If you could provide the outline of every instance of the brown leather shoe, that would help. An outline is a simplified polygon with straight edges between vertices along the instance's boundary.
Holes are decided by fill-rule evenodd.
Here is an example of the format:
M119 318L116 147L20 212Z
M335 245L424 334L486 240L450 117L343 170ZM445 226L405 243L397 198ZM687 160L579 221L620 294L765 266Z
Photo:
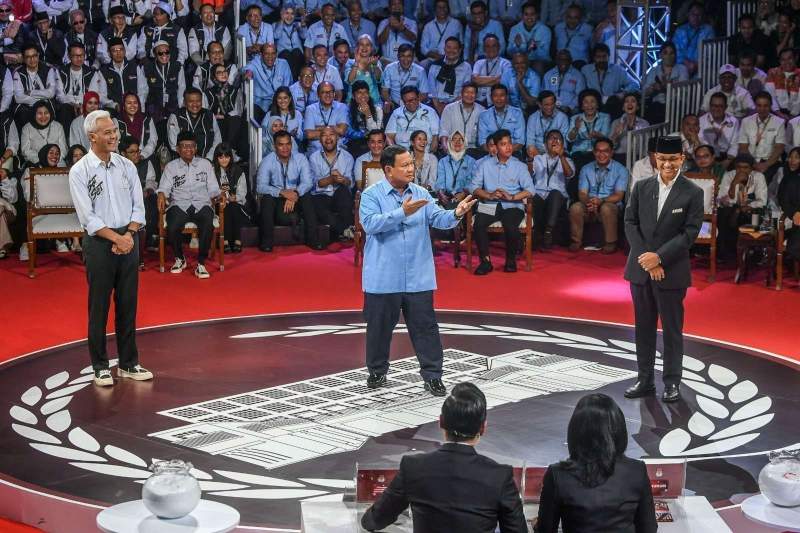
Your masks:
M606 255L615 253L617 249L617 247L616 243L607 243L602 247L601 252L602 254L606 254Z

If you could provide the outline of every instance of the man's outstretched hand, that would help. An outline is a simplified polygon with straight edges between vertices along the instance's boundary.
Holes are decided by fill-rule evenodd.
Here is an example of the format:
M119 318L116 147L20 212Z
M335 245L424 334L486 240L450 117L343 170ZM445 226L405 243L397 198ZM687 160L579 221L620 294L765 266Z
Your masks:
M478 199L473 199L473 195L469 195L459 202L459 203L455 209L455 215L459 218L463 216L474 206Z
M428 201L424 199L416 200L412 200L412 197L407 197L404 201L402 205L403 210L406 217L411 216L428 203Z

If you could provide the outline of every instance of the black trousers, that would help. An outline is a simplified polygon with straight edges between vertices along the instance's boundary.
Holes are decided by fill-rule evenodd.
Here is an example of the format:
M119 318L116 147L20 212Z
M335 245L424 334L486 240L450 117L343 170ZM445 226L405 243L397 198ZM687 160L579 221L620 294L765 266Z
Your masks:
M291 226L295 227L299 225L301 215L305 222L306 236L306 244L313 247L318 241L317 218L310 194L306 194L300 197L293 212L284 214L285 197L276 198L268 195L262 195L260 202L260 236L261 246L272 247L274 242L274 229L276 224L283 226Z
M127 254L119 255L112 253L112 243L104 238L94 236L84 235L82 242L83 260L86 267L88 287L88 346L92 365L95 371L109 367L106 343L106 328L112 292L114 297L115 311L115 333L120 367L129 368L138 364L138 352L135 340L135 323L137 308L139 249L138 234L133 236L135 248ZM114 230L123 235L127 228Z
M553 229L557 222L558 216L564 209L564 197L558 190L553 190L548 193L547 199L543 198L537 194L533 196L533 202L534 228L538 228L542 232L547 228Z
M651 384L654 380L654 370L658 320L660 316L663 332L663 381L665 385L680 384L682 372L684 311L683 302L687 289L662 289L649 279L646 284L630 284L635 316L635 338L639 381Z
M749 224L752 219L751 214L741 212L738 206L720 206L717 211L718 225L718 232L717 240L719 251L719 255L723 258L735 256L739 232L738 228L743 225Z
M525 215L525 210L517 208L511 208L505 209L498 203L494 216L478 212L476 213L473 228L473 233L481 261L489 255L489 242L488 229L490 225L499 220L503 227L505 235L506 247L506 256L507 260L515 258L519 245L520 234L519 231L519 226Z
M241 235L241 228L246 224L250 222L248 215L244 211L243 206L237 203L230 202L225 206L224 213L224 240L231 244L235 241L240 241Z
M377 294L373 293L365 293L364 308L364 316L367 324L366 341L366 366L371 373L388 373L390 348L394 329L398 322L401 310L420 365L420 374L424 380L441 379L442 371L443 351L433 305L433 291L422 292Z
M166 211L167 233L168 241L172 247L175 258L184 258L183 249L183 236L182 231L187 223L192 222L197 226L199 247L198 264L204 264L207 259L213 235L213 224L214 212L210 206L204 206L199 210L195 210L194 206L190 206L186 212L179 207L173 206Z
M312 200L318 224L326 224L330 226L331 240L335 240L342 235L343 231L354 224L353 206L354 202L350 190L345 187L339 186L334 192L332 196L322 195L312 195Z
M150 243L152 238L158 235L158 218L157 195L155 192L144 198L145 214L146 224L144 230L145 230L146 240L144 244L145 248Z

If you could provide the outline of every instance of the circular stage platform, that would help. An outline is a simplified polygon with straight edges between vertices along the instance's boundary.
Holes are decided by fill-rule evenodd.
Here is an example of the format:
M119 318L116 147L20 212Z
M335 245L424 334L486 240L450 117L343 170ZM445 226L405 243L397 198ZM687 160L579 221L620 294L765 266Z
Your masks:
M396 330L388 387L372 391L365 387L363 319L359 310L246 317L178 324L139 330L138 339L143 364L157 374L152 382L119 381L111 390L94 388L84 341L35 352L0 365L0 393L5 421L0 430L0 477L4 482L71 501L104 506L138 498L151 460L179 458L193 462L206 499L231 505L241 513L242 524L267 528L299 529L301 499L338 500L352 482L355 464L395 464L410 450L432 450L442 437L437 423L441 400L424 393L413 349L402 325ZM636 374L632 327L564 318L478 312L438 311L445 351L444 382L474 381L486 393L490 406L488 432L479 445L480 451L503 461L542 466L566 457L566 426L576 401L587 392L601 391L615 398L627 417L630 436L628 455L639 458L687 458L687 489L714 502L731 502L758 491L756 479L769 451L796 445L795 419L800 405L798 364L763 352L706 339L686 337L682 402L666 406L655 398L631 401L621 395ZM113 335L108 349L114 354Z

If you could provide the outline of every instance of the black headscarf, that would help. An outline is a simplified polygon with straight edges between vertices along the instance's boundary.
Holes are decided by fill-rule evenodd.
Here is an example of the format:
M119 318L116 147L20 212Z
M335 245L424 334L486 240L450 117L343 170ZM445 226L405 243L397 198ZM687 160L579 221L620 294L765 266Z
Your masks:
M39 100L33 107L31 113L31 117L30 124L35 128L41 130L48 128L52 123L54 118L53 116L53 112L49 104L43 100ZM45 107L49 113L50 119L47 124L43 126L39 124L36 120L36 114L39 108Z

